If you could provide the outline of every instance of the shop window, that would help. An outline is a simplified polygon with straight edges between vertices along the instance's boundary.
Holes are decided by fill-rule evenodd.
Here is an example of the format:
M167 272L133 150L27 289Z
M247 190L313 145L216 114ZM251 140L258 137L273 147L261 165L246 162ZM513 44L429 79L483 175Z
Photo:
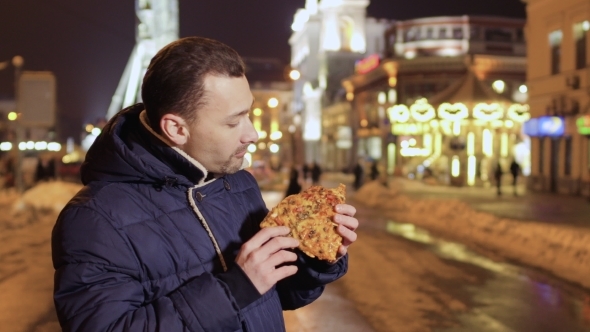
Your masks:
M470 29L470 39L473 40L480 40L480 28L476 26L471 26Z
M582 69L586 67L587 63L587 33L590 28L590 21L584 21L575 24L574 27L575 51L575 57L576 69Z
M560 72L560 66L561 58L560 60L561 52L561 46L563 35L562 30L554 30L549 35L549 40L551 56L551 74L556 74Z
M453 39L463 39L463 28L461 27L457 27L453 28Z
M522 28L518 28L516 31L516 41L519 42L523 42L525 41L524 34L524 30Z
M507 29L495 28L487 28L485 32L485 40L487 41L498 42L511 42L512 40L512 31Z
M413 27L405 31L404 37L404 41L407 42L415 41L417 39L419 31L417 28Z
M571 175L572 163L572 138L570 137L566 137L565 140L565 150L564 171L564 175L569 176Z
M539 140L539 160L538 158L539 166L539 174L542 175L544 174L544 159L545 151L544 144L545 140L544 137L540 137Z

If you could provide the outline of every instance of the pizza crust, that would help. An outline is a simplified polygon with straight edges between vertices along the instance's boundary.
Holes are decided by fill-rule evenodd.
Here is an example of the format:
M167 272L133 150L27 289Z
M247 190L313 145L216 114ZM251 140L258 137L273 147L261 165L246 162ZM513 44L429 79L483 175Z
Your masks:
M332 262L336 261L337 252L342 242L342 238L336 231L338 225L333 220L335 213L335 205L345 203L345 185L341 184L336 188L330 189L320 186L312 186L298 194L289 196L282 200L276 207L272 208L261 224L261 228L279 226L288 226L291 230L289 235L300 241L299 249L309 256Z

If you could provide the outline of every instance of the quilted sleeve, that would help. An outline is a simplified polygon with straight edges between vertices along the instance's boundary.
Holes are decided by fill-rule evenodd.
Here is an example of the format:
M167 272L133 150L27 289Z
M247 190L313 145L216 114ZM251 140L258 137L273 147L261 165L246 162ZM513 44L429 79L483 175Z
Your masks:
M54 302L60 323L64 331L204 331L233 331L240 330L242 325L239 309L226 285L209 273L204 273L186 281L174 291L146 304L144 293L147 281L142 281L138 260L130 246L109 223L102 215L88 208L65 208L60 215L52 233L52 255L55 271Z

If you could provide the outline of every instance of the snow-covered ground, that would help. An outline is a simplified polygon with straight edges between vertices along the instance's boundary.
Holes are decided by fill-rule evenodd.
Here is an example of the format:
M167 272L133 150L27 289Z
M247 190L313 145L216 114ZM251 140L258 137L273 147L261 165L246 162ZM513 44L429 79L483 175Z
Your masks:
M590 272L589 231L535 222L516 221L473 210L470 206L460 201L450 200L419 200L404 195L402 187L395 187L393 182L389 189L375 182L364 185L358 192L349 192L349 199L380 211L397 223L408 223L399 227L405 228L420 227L447 238L492 251L502 256L550 271L566 280L590 287L590 281L584 278ZM0 322L11 331L32 331L30 325L41 326L34 331L58 331L59 327L55 318L51 300L52 286L52 271L49 244L51 229L59 212L67 202L82 186L76 184L61 182L40 183L20 196L12 191L0 191L0 257L4 258L0 269L0 292L3 296L0 302ZM379 315L372 318L371 323L378 327L381 322L389 326L406 326L405 331L422 331L427 322L415 319L424 311L444 313L447 307L462 312L466 306L440 290L436 291L427 281L420 283L410 280L402 273L404 269L415 269L415 260L399 254L399 247L390 248L397 255L381 257L383 249L391 247L391 239L376 231L373 235L379 240L373 247L371 241L359 242L352 258L367 262L366 268L355 269L335 286L344 289L357 306L371 312L380 308ZM317 301L317 305L286 313L285 317L293 331L321 331L315 324L312 328L300 322L315 321L308 316L322 311L322 301ZM374 287L378 273L367 272L372 265L378 271L385 267L369 262L368 257L377 257L377 260L393 259L397 263L389 266L377 284L390 285L383 287L397 290L397 302L385 297L372 304L367 302L369 298L379 298L379 288ZM423 267L433 268L423 273L448 273L448 268L427 257L419 256ZM283 197L281 192L266 192L265 199L271 207ZM417 295L422 298L424 289L428 289L428 294L436 294L437 301L412 301ZM333 309L333 297L329 302L324 301L325 307ZM359 230L361 236L369 237L370 230ZM391 315L390 308L397 308L398 315ZM346 311L347 317L354 313L353 309ZM366 296L369 291L378 292L371 296ZM413 259L418 254L412 250ZM414 322L414 328L409 327L410 322ZM435 306L442 299L443 305ZM407 290L404 296L400 290Z
M526 222L497 217L493 214L477 211L462 201L450 199L418 199L409 197L403 194L403 187L385 187L377 182L371 182L364 185L353 197L355 201L383 211L397 222L409 223L429 230L439 235L494 252L501 256L549 271L566 280L580 284L590 289L590 230L537 222L533 220Z
M536 222L532 220L528 222L519 221L498 217L492 214L474 210L467 204L458 200L414 199L402 194L402 189L391 186L387 188L376 182L369 182L351 197L356 201L383 211L399 222L410 223L427 229L445 237L492 251L502 256L553 272L556 275L590 289L590 230ZM14 192L0 191L0 206L12 205L12 213L3 226L13 228L23 223L31 223L30 210L59 212L73 195L82 187L78 184L56 181L41 183L28 190L20 197Z
M410 223L429 230L442 236L490 250L507 258L547 270L567 280L581 284L585 287L590 288L590 243L590 230L536 222L532 220L527 222L513 220L474 210L466 203L456 200L414 199L403 194L403 188L385 187L376 182L368 182L352 198L358 202L383 211L394 218L396 222ZM0 231L35 222L34 213L52 212L50 214L58 213L72 196L82 187L77 184L57 181L42 183L25 192L21 198L14 192L0 191L0 206L10 206L11 217L0 219Z

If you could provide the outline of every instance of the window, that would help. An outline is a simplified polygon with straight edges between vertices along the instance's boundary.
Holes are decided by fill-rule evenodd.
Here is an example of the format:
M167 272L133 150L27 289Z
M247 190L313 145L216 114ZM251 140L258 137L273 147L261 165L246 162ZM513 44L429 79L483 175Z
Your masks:
M572 137L566 137L565 140L565 156L564 171L564 175L569 176L571 175L572 163Z
M453 39L463 39L463 28L461 27L457 27L453 28Z
M587 33L590 28L590 21L585 21L574 24L574 29L575 51L575 57L576 69L582 69L586 67L587 63L587 58L586 54L587 46Z
M441 39L446 39L448 38L447 34L447 30L448 31L446 27L442 27L440 28L439 29L439 33L438 38Z
M419 31L416 27L412 27L405 31L405 36L404 40L405 42L409 42L417 40L418 35Z
M512 31L508 30L509 29L495 28L487 28L485 31L485 40L487 41L498 42L511 42L512 40Z
M524 30L522 28L518 28L516 31L516 41L519 42L524 42Z
M473 40L480 40L480 28L477 26L471 26L470 29L470 39Z
M430 27L426 29L426 37L425 39L429 40L433 39L434 35L434 31L433 28Z
M561 30L554 30L549 35L549 41L551 53L551 74L556 74L560 72L560 63L561 45L563 34Z

